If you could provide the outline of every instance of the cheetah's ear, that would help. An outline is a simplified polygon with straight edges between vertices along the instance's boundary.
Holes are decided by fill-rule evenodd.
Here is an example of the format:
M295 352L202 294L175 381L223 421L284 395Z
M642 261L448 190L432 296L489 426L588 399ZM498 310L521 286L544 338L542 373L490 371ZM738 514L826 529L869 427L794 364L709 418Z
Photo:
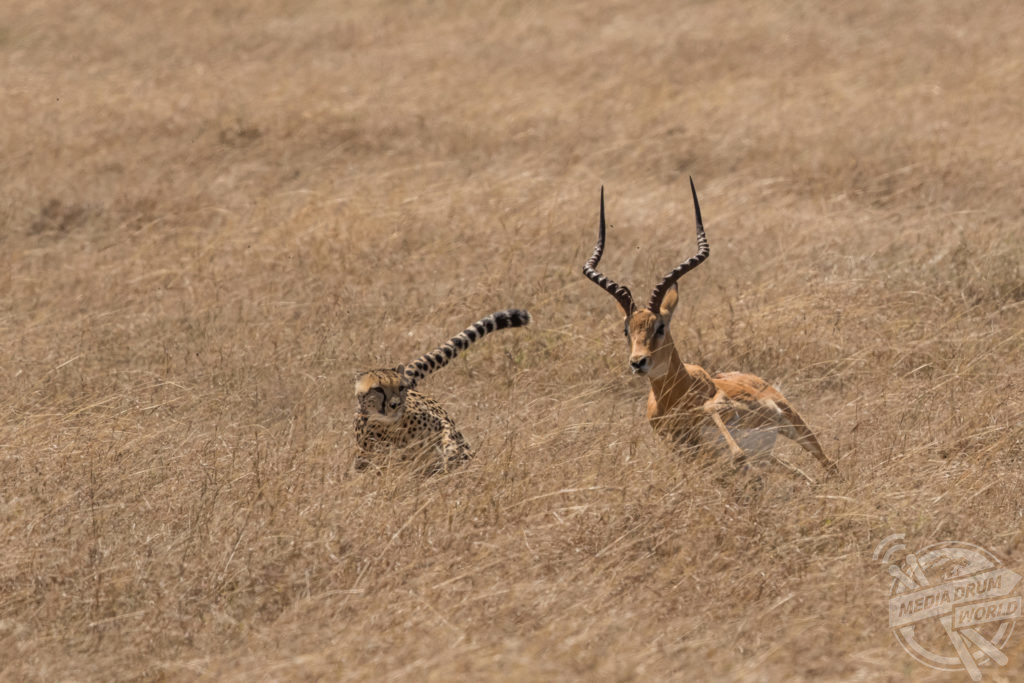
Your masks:
M401 386L406 389L410 390L415 388L419 378L415 374L415 368L410 372L405 372L405 365L399 365L396 369L401 378Z
M409 376L405 371L405 364L401 364L394 368L394 371L397 372L400 378L400 385L408 389L413 387L415 383L414 379Z

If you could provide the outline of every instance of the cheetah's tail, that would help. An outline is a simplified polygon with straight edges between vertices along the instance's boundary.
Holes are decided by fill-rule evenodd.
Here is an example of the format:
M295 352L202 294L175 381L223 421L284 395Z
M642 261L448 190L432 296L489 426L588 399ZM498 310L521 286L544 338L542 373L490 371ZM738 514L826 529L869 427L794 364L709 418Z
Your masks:
M489 333L506 328L526 326L531 320L531 316L527 311L518 309L509 309L496 312L478 321L434 350L416 359L404 368L405 377L413 386L421 379L445 365L467 347Z

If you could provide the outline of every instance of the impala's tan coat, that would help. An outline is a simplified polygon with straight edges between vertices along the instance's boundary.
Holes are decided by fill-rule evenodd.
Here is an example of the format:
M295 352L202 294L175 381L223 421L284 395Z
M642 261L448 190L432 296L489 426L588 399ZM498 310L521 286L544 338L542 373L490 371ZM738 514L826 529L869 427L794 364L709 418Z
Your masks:
M824 453L816 437L781 393L764 380L752 374L733 372L711 375L703 367L683 363L672 339L670 328L671 317L678 302L677 280L705 260L709 254L696 193L691 179L697 226L698 254L678 266L656 286L646 309L637 308L629 291L595 270L603 252L606 229L602 188L599 238L594 253L583 269L583 274L614 296L625 318L624 327L630 349L629 364L633 373L648 376L651 388L648 398L647 417L656 433L682 445L719 447L725 443L737 456L770 453L779 434L793 440L810 453L830 472L836 472L836 466Z

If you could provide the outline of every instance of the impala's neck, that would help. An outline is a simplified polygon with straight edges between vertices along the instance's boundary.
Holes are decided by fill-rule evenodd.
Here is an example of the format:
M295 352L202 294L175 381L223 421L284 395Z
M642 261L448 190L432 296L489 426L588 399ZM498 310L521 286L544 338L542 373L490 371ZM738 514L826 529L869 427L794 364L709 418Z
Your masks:
M648 375L652 396L657 405L657 414L662 415L667 414L680 404L684 407L701 404L708 399L702 379L693 376L682 361L670 336L666 335L663 346L659 350L662 357Z

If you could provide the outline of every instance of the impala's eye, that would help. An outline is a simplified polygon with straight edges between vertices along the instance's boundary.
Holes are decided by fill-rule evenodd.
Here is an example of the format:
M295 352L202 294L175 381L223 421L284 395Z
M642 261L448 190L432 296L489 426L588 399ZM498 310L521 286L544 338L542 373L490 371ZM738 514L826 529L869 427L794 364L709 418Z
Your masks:
M661 335L662 337L665 333L665 327L664 323L659 323L657 328L656 329L656 335L660 337Z

